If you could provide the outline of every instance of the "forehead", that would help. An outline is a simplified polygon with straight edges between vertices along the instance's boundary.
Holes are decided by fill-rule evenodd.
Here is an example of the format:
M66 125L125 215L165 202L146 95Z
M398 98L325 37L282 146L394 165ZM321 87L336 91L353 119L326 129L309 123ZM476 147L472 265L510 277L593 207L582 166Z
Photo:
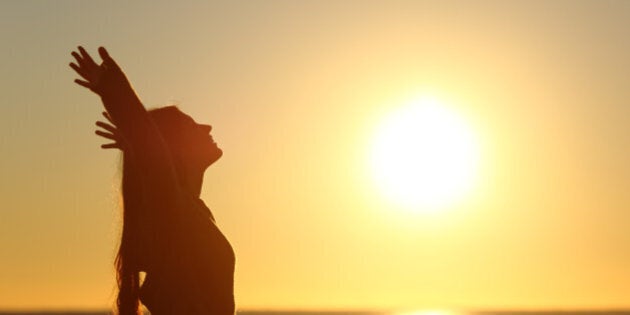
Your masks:
M181 112L180 111L181 115L181 118L180 118L182 122L189 124L196 124L196 121L190 116Z
M150 112L152 117L154 120L162 130L170 132L175 132L178 130L184 130L192 127L196 127L197 124L192 117L184 113L176 107L168 107L159 109Z

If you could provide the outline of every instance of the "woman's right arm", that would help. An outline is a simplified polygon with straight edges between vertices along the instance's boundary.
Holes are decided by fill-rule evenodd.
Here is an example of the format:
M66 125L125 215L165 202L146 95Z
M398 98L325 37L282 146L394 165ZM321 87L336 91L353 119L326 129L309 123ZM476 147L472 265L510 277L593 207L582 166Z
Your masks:
M99 53L103 61L101 65L96 64L90 56L83 48L79 46L79 53L75 52L72 53L78 64L71 63L70 65L84 80L76 79L76 83L89 89L101 97L104 106L112 121L127 144L127 154L133 154L139 168L145 179L146 198L147 206L165 211L174 211L175 204L178 200L181 187L176 176L171 155L160 133L133 89L129 81L116 62L112 59L104 48L99 48Z

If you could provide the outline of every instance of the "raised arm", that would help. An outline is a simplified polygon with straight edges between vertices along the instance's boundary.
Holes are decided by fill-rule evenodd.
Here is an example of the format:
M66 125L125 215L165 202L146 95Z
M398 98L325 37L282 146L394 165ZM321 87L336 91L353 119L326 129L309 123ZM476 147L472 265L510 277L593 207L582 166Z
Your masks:
M78 47L79 53L71 52L78 64L71 63L70 65L83 79L76 79L75 82L80 85L89 89L101 97L104 106L113 121L117 127L127 139L132 142L139 142L134 140L148 131L153 131L147 112L125 75L120 68L103 47L99 48L99 53L103 61L99 66L86 51L82 47ZM138 128L138 124L145 128ZM145 143L138 143L139 146Z
M72 52L77 64L71 62L70 66L83 78L74 80L78 84L89 89L101 97L104 106L112 122L116 127L120 136L125 139L126 154L132 154L145 179L145 191L148 195L146 199L147 205L152 208L172 209L175 205L181 192L181 187L176 175L171 155L160 133L133 89L129 81L120 68L103 47L99 48L99 54L103 61L99 66L83 48L79 47L77 52Z

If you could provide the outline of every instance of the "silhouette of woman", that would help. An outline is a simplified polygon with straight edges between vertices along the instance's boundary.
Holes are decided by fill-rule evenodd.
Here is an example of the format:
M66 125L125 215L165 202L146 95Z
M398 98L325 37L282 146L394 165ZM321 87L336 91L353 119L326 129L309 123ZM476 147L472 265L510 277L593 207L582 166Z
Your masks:
M69 64L82 78L74 81L100 96L106 111L104 115L110 123L98 121L96 134L114 141L101 147L121 149L123 156L122 191L123 199L123 225L121 241L116 260L118 291L116 307L119 315L138 315L140 300L153 315L174 314L234 314L233 280L235 257L230 244L215 224L214 217L199 197L205 170L222 156L222 152L210 136L211 126L199 124L174 106L147 111L134 91L124 73L103 47L98 50L103 63L97 64L81 46L71 53L77 62ZM145 281L140 286L140 272L146 272Z

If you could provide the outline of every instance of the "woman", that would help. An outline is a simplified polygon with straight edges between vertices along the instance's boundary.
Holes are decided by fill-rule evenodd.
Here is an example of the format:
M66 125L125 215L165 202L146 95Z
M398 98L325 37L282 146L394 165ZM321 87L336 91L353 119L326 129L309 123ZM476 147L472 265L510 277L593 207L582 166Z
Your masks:
M96 133L115 142L101 147L122 149L123 155L122 193L123 197L123 231L116 262L118 285L117 310L120 315L138 315L140 300L153 315L172 314L234 314L233 280L235 257L230 244L215 224L212 214L200 198L204 170L223 155L210 135L211 126L198 124L191 118L172 106L149 111L145 109L122 70L103 48L98 48L102 63L98 65L82 47L78 47L78 52L71 52L77 63L69 64L82 78L74 81L100 96L106 111L104 115L112 123L96 122L103 130ZM144 281L140 287L140 272L147 273Z

